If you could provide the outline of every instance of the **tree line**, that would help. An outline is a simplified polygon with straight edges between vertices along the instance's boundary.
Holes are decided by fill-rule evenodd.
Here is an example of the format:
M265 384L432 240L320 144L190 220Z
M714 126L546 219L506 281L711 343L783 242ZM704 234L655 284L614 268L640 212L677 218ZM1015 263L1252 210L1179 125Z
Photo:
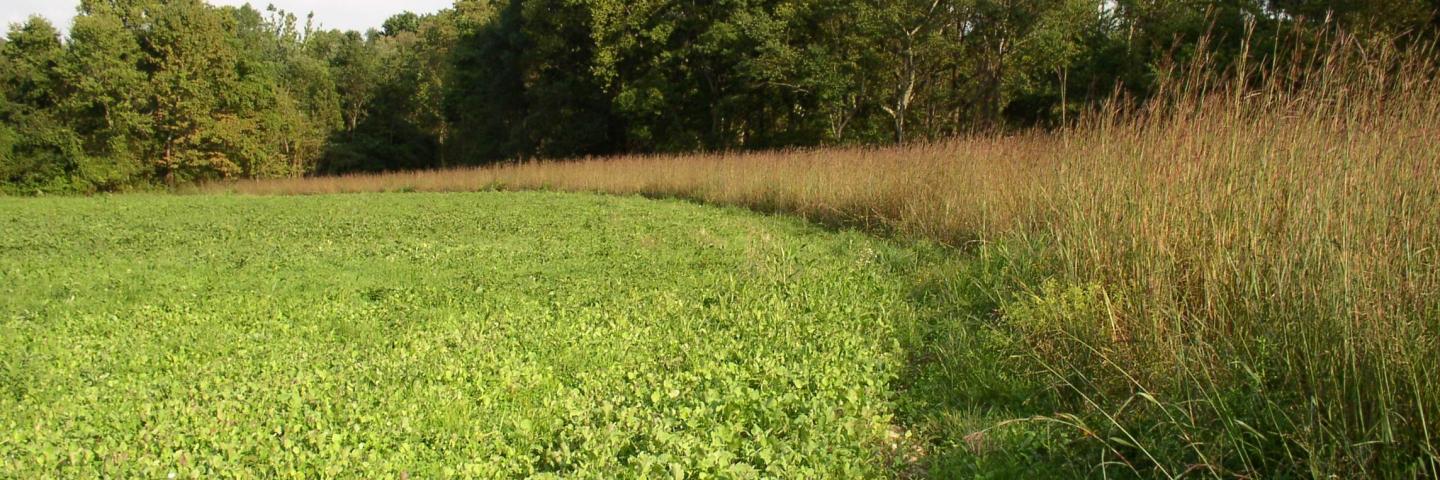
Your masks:
M1249 52L1303 51L1298 31L1337 27L1361 34L1425 40L1440 27L1440 0L459 0L450 8L427 16L401 12L367 33L317 28L315 19L274 8L216 7L199 0L82 0L67 36L40 16L12 26L0 43L0 185L10 192L97 192L202 181L460 166L524 158L926 141L981 130L1056 126L1099 100L1152 96L1169 66L1203 55L1218 69Z

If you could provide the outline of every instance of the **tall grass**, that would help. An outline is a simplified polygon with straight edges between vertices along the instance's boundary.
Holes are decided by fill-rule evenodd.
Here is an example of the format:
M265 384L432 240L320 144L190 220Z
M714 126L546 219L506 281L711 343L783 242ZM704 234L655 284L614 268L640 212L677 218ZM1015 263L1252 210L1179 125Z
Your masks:
M408 190L546 189L676 197L796 214L822 222L857 226L979 250L1020 238L1034 247L1022 255L1048 273L1006 298L997 314L1003 327L1026 341L1035 366L1051 373L1076 407L1070 423L1080 425L1107 454L1105 461L1149 475L1435 476L1440 473L1440 252L1440 88L1430 49L1401 50L1341 37L1322 53L1240 66L1223 80L1189 74L1201 68L1179 69L1162 96L1135 109L1113 104L1064 131L981 136L924 146L608 158L514 164L474 169L270 181L207 186L204 190L260 194L299 194Z

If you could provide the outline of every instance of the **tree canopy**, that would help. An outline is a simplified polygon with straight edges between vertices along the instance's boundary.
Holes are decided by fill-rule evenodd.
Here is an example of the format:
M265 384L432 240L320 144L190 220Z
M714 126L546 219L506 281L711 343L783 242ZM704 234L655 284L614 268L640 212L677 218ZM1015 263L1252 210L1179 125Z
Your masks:
M978 130L1056 126L1087 105L1121 94L1135 99L1153 95L1166 67L1205 54L1219 69L1240 56L1246 38L1252 51L1294 51L1294 31L1332 28L1404 39L1432 39L1440 21L1434 0L1212 0L1201 2L1138 0L730 0L706 2L663 0L462 0L435 14L399 13L368 33L316 29L314 19L274 8L216 7L199 0L83 0L67 37L39 16L12 26L0 43L0 185L10 192L107 191L146 185L479 164L520 158L926 141Z

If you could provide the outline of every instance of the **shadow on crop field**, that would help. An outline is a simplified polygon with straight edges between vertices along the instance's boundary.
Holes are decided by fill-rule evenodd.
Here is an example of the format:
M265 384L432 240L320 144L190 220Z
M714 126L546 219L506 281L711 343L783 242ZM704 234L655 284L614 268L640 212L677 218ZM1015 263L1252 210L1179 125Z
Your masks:
M1067 478L1094 472L1094 463L1075 457L1074 440L1079 432L1056 415L1063 403L1049 373L1035 367L1024 342L1004 325L1000 313L1005 303L1045 274L1035 259L1036 246L1020 242L961 250L940 246L914 248L912 258L892 259L892 267L907 271L913 315L900 329L900 345L908 358L895 386L898 422L904 426L903 434L914 453L913 458L901 458L897 470L901 478Z

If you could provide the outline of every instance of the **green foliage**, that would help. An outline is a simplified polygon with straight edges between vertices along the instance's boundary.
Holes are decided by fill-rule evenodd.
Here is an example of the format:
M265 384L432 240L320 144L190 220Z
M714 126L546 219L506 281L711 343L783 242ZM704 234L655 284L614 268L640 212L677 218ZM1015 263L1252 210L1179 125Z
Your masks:
M7 126L0 134L0 170L0 182L10 190L28 192L66 191L77 181L77 137L57 116L55 108L60 99L62 86L57 69L63 60L64 50L57 30L43 18L33 17L25 23L13 26L6 43L0 46L0 89L0 124Z
M53 190L108 191L144 184L431 168L541 157L752 149L937 140L974 131L1061 126L1103 101L1152 99L1182 65L1203 65L1218 77L1245 65L1240 59L1307 61L1321 33L1342 29L1363 38L1392 39L1424 49L1440 24L1434 1L1233 0L1200 2L1129 0L771 0L712 2L589 0L462 0L435 14L400 13L370 32L319 31L286 11L213 6L198 0L85 0L66 42L44 21L21 25L4 48L6 158L1 181L13 191Z
M72 26L68 48L68 60L60 69L71 92L60 105L64 115L84 141L85 157L93 168L88 176L98 190L113 190L121 188L144 174L149 153L147 140L154 132L153 117L147 113L149 80L136 61L144 55L137 40L127 29L117 16L79 16Z
M271 8L268 17L250 7L219 8L197 1L167 2L139 1L131 2L83 2L68 39L63 43L53 27L36 19L12 31L4 49L0 81L5 84L1 122L6 135L1 182L11 191L26 193L53 191L115 191L158 181L175 184L208 179L289 177L313 171L340 121L340 94L328 65L305 48L311 28L298 26L294 15Z
M382 34L385 36L397 36L405 33L416 34L420 28L421 18L416 14L408 11L393 16L386 20L382 26Z
M829 233L789 220L673 202L577 195L480 193L269 198L124 196L83 199L0 199L0 449L0 477L194 477L213 476L316 477L843 478L887 477L893 470L882 453L894 419L891 386L904 360L894 340L897 327L910 318L903 272L885 259L905 257L902 249L853 233Z

